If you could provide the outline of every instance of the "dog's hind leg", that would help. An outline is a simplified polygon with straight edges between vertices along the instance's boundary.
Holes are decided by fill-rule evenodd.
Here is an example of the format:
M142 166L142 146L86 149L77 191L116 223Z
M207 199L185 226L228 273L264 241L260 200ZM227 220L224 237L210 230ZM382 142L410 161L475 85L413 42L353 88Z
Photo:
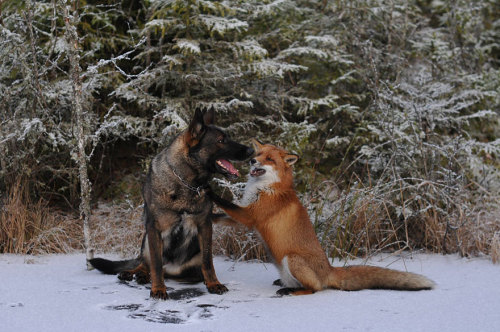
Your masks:
M123 271L118 274L118 278L121 280L127 281L131 281L135 274L136 280L139 284L145 284L149 282L150 280L148 267L143 263L142 263L134 269L130 270Z

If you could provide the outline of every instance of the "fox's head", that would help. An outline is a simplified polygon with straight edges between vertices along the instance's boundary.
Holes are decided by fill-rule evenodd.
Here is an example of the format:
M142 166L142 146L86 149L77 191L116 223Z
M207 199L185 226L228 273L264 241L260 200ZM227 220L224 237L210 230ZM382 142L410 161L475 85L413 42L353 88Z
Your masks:
M256 140L252 140L253 147L255 151L255 156L250 161L251 167L249 175L249 182L255 182L261 188L270 188L271 186L285 188L289 188L293 186L293 176L292 165L296 163L299 157L297 155L289 153L285 150L270 144L261 144Z

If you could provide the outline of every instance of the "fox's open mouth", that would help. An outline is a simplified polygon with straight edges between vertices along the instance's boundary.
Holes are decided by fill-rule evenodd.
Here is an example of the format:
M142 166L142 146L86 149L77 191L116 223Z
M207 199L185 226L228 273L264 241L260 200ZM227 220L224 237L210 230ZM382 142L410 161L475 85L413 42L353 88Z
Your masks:
M254 177L258 177L261 176L266 173L266 170L262 168L252 168L250 172L250 176Z
M216 162L216 167L218 171L218 172L231 179L234 179L239 177L239 173L238 171L228 160L224 159L217 159Z

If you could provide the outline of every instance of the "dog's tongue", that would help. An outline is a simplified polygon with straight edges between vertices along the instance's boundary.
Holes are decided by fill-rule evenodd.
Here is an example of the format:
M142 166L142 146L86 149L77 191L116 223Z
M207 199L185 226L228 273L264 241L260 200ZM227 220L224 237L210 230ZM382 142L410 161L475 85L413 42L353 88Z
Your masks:
M239 173L237 169L227 160L223 159L220 159L218 160L222 165L229 173L239 177Z

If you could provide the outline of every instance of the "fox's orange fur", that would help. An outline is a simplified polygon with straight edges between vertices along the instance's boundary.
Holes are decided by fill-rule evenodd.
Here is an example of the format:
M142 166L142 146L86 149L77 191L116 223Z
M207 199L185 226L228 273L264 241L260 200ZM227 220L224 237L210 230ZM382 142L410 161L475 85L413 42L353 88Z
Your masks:
M420 290L433 288L434 283L425 277L417 274L370 266L332 267L317 238L306 209L299 200L293 186L293 178L292 165L298 160L297 156L275 146L254 141L255 158L251 160L252 166L244 195L239 206L214 196L214 201L234 220L258 231L269 248L281 275L281 283L287 288L277 291L281 294L309 294L327 288L346 290L357 290L371 288L378 288L404 290Z

